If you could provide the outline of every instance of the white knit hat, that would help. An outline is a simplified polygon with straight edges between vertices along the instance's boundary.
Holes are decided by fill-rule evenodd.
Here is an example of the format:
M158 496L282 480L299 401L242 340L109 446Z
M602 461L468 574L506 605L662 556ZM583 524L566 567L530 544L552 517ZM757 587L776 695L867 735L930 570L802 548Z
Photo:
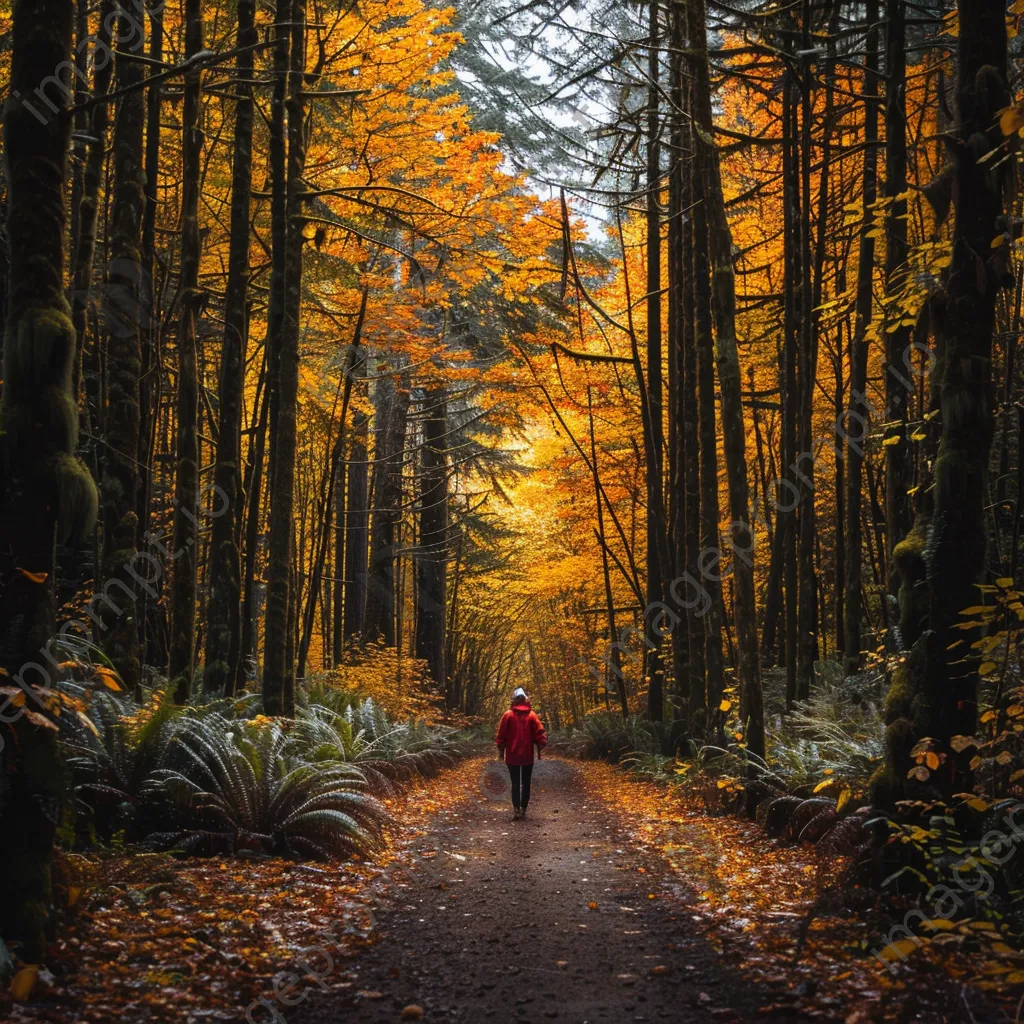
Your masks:
M520 699L518 698L528 699L524 688L520 687L515 687L513 694L513 699Z

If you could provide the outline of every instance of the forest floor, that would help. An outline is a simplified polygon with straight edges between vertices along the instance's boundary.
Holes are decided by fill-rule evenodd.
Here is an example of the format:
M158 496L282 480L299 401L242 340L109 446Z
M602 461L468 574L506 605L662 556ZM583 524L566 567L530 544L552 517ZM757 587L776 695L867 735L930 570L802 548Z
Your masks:
M414 786L391 806L395 817L387 847L376 860L331 867L268 859L196 861L128 854L98 859L72 858L71 902L79 907L27 1002L0 1005L0 1020L69 1022L236 1021L312 1024L424 1021L645 1021L944 1021L989 1022L1015 1020L973 985L979 976L968 960L956 965L925 946L891 977L869 953L884 942L883 922L830 903L838 865L817 861L813 847L782 846L749 822L689 810L658 786L634 781L605 764L546 758L536 766L529 817L513 822L504 765L477 757Z
M327 993L314 992L286 1016L290 1024L382 1024L404 1018L455 1022L557 1019L573 1022L819 1020L857 1022L873 1020L975 1021L1008 1019L925 957L896 982L865 951L871 927L848 914L807 916L827 881L810 848L781 847L752 824L685 810L656 786L636 783L605 765L546 759L536 766L530 812L525 822L512 820L502 764L475 760L460 770L467 799L440 812L423 834L410 841L379 888L378 940L349 964L346 988Z

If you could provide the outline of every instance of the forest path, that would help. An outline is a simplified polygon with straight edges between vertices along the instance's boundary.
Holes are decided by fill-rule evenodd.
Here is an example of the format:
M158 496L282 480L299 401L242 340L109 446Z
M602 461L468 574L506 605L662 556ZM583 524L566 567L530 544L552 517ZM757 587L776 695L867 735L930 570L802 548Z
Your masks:
M664 863L637 849L618 814L581 785L585 764L546 759L536 765L529 817L513 822L503 764L486 765L478 789L415 841L419 857L411 874L394 870L377 915L378 940L345 965L351 984L341 992L311 993L300 1006L285 1011L289 1024L399 1021L406 1006L423 1007L422 1021L528 1021L554 1019L575 1022L673 1021L689 1022L761 1020L770 997L738 974L692 925L688 896ZM774 1010L772 1021L807 1019Z

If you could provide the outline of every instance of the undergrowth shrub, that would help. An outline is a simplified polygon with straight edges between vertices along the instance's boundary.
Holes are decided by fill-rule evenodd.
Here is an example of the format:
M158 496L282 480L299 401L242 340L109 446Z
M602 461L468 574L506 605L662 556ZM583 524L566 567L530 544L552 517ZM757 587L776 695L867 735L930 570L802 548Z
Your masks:
M323 679L301 689L295 720L263 717L259 693L212 699L186 707L175 706L162 688L144 692L141 702L124 692L110 667L79 665L56 685L77 712L56 717L74 803L63 833L67 842L79 848L133 844L191 854L221 854L244 850L295 857L333 858L373 848L386 817L380 797L396 795L403 780L436 772L461 756L456 730L422 721L409 712L397 722L374 698L345 691ZM93 686L89 676L102 675L103 685Z
M383 806L370 794L367 776L356 764L340 760L310 761L304 758L279 721L231 721L214 713L201 717L180 717L171 721L162 733L158 766L142 785L142 795L170 828L148 834L146 845L153 849L180 849L187 853L233 853L243 849L288 856L325 858L369 850L376 844L375 827L387 817Z
M379 643L371 643L362 648L355 647L346 651L342 664L328 670L308 675L304 686L311 702L325 704L324 695L331 692L346 693L353 703L371 698L374 705L391 719L413 718L428 725L440 724L444 716L443 702L437 684L431 679L426 660L409 657Z
M591 715L584 722L580 744L580 755L587 758L608 760L617 763L628 757L646 754L663 754L671 749L671 723L656 723L635 715L625 718L610 712L601 711Z
M755 813L770 834L796 842L816 842L836 855L853 856L863 851L867 841L867 809L861 807L867 786L882 757L884 730L878 697L880 680L866 675L845 679L831 662L820 663L811 697L784 716L784 693L776 692L785 680L768 673L767 757L762 759L745 748L735 700L723 699L722 708L727 718L715 722L720 741L673 751L679 744L672 726L602 712L589 717L571 741L581 755L616 762L633 775L667 784L684 801L714 813Z

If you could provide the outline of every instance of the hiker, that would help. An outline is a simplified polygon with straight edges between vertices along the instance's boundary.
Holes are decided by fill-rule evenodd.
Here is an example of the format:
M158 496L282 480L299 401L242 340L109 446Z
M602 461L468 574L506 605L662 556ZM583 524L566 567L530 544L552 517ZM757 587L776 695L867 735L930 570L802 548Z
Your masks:
M524 689L518 686L514 691L510 709L502 716L495 736L499 759L503 759L508 767L511 780L514 821L525 818L530 796L530 790L534 759L534 749L536 745L538 760L548 739L540 719L532 709Z

